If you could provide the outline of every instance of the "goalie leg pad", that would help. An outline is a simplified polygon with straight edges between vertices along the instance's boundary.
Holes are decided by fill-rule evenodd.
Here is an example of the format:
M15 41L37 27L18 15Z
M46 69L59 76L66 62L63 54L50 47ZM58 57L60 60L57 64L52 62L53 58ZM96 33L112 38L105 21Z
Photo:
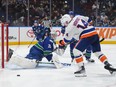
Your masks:
M36 60L33 59L33 60L25 58L26 57L15 56L11 58L9 62L17 65L23 68L32 69L30 68L35 68L37 65Z
M54 54L53 55L52 60L57 69L64 67L63 66L59 60L58 56Z
M58 49L54 51L55 53L61 56L64 54L65 50L65 49L56 48Z

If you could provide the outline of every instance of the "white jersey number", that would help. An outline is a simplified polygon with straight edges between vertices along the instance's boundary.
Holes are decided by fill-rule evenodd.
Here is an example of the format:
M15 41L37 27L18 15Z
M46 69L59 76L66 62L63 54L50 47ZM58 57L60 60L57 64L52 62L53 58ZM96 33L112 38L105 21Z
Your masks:
M87 21L86 23L83 19L76 18L76 19L73 24L75 27L76 25L78 29L79 28L83 29L87 28L88 24Z

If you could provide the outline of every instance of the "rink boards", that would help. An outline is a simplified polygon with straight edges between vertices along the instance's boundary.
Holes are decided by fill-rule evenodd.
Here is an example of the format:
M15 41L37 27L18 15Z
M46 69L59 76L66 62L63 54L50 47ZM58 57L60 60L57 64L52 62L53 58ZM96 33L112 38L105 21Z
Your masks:
M9 44L12 45L25 45L30 44L34 37L34 35L31 27L9 27ZM96 27L97 33L98 31L99 36L101 39L104 38L106 39L101 43L106 44L116 44L116 27ZM58 36L56 41L58 41L62 39L63 37L60 31L61 31L61 27L52 27L51 31L52 30L55 30L56 31ZM35 39L32 44L35 44L36 43L36 39Z

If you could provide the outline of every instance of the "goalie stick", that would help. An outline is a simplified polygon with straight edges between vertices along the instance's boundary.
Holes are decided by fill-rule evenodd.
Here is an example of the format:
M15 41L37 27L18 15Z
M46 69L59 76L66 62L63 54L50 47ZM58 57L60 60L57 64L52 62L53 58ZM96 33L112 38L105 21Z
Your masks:
M98 41L101 42L105 40L105 38L102 38L102 39Z
M34 37L31 42L28 46L28 48L29 48L35 39L37 37Z
M44 64L55 64L52 62L45 62L37 61L37 63ZM60 63L64 66L71 66L71 64L69 63Z

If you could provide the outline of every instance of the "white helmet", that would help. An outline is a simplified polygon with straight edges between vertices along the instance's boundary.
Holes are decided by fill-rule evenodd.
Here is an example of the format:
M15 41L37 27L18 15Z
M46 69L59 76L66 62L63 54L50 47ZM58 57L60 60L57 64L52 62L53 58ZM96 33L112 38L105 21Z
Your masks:
M67 26L68 24L71 20L71 18L69 14L64 14L66 15L63 15L61 19L60 19L62 27L63 26Z

